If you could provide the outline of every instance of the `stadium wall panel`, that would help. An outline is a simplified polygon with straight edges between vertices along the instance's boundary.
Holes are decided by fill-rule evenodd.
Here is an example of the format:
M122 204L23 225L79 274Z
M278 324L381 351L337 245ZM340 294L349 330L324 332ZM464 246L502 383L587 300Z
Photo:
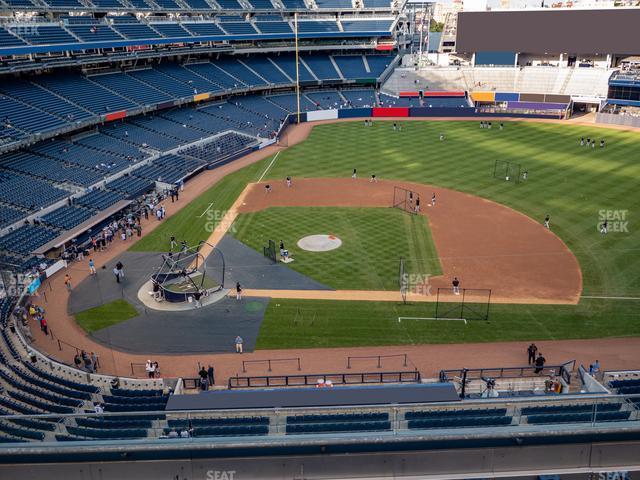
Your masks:
M124 111L120 111L118 112L113 112L106 115L105 116L105 121L113 121L125 118L128 112Z
M546 93L544 100L545 102L560 103L570 103L571 99L571 95L569 95L547 94Z
M424 91L423 94L424 97L446 97L450 98L457 97L464 97L466 92L462 91Z
M496 94L493 92L472 92L471 95L471 99L474 101L488 102L492 102L497 101Z
M497 102L514 101L519 101L520 97L519 93L495 92L495 101Z
M491 65L510 66L515 65L516 61L516 57L515 52L497 51L490 52L486 51L476 53L475 61L475 65Z
M543 94L525 93L521 93L520 96L519 101L524 102L544 102L545 100L545 95Z
M314 121L336 119L338 118L338 110L319 110L317 111L313 111L307 112L307 121L312 122L310 121Z
M351 118L372 117L372 108L356 108L354 109L342 109L338 111L338 118Z
M409 107L377 107L372 109L373 117L409 117Z

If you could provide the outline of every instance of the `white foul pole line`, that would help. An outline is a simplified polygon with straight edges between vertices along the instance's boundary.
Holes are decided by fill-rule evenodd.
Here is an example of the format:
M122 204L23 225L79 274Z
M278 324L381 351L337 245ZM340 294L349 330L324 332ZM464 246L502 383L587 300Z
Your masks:
M264 177L270 169L276 160L280 152L279 150L266 168L260 177L257 182L261 182Z
M202 218L211 208L213 205L213 203L210 203L208 206L202 213L198 218Z

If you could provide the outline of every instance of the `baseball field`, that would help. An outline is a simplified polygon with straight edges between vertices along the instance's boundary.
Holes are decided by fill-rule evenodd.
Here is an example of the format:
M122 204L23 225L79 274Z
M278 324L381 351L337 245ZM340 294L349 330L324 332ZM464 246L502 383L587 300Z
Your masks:
M280 299L270 301L258 340L258 348L316 347L587 338L640 335L640 253L635 219L640 205L636 179L640 177L640 165L635 158L640 142L636 133L591 127L525 122L507 122L504 129L480 129L477 122L403 122L401 131L394 131L391 122L376 121L371 128L357 122L317 125L305 141L228 176L132 247L138 251L164 251L172 235L192 243L208 238L212 225L222 216L202 215L208 208L220 213L230 208L248 183L261 179L276 183L288 176L297 179L349 178L354 167L360 176L431 185L487 199L521 213L539 223L549 214L552 231L576 257L582 274L582 295L576 305L492 304L490 320L467 323L419 320L398 322L398 317L433 317L433 303ZM292 267L336 289L393 289L397 282L397 258L402 255L413 262L413 271L437 275L441 262L434 248L426 216L415 217L390 209L363 208L273 207L258 212L240 214L232 231L236 237L257 251L268 237L291 244L304 233L338 233L348 239L350 247L320 261L301 252ZM492 175L496 159L510 161L528 171L527 179L518 184ZM593 149L580 146L580 137L605 139L606 147ZM511 232L492 231L490 216L481 220L496 238ZM609 229L606 235L598 231L605 218ZM549 271L550 285L555 272ZM490 266L492 258L482 260Z

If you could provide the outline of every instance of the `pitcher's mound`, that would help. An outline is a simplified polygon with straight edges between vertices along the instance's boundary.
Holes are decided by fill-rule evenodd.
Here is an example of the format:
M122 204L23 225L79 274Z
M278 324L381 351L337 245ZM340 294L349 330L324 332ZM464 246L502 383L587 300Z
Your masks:
M300 239L297 243L298 247L303 250L315 252L321 252L330 251L339 248L343 244L341 240L333 235L319 234L317 235L311 235Z

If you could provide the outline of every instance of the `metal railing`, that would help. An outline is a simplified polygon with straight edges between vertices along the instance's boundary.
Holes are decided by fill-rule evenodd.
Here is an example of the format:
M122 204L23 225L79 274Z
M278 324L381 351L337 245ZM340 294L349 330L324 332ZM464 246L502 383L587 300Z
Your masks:
M351 369L354 360L376 360L376 368L382 368L382 360L386 359L397 358L401 358L403 362L402 364L403 368L408 366L408 356L405 352L404 354L375 355L363 356L349 356L347 359L347 363L346 368Z
M242 369L243 373L247 373L246 366L253 364L267 364L267 369L270 373L272 370L272 364L282 362L295 362L297 365L297 370L301 371L301 357L296 357L294 358L271 359L249 360L242 360Z
M325 383L330 380L333 385L352 385L398 383L415 383L420 382L421 378L420 372L416 370L409 371L383 372L349 373L307 374L295 375L230 377L228 383L228 389L241 388L289 387L295 387L316 386L320 380Z

